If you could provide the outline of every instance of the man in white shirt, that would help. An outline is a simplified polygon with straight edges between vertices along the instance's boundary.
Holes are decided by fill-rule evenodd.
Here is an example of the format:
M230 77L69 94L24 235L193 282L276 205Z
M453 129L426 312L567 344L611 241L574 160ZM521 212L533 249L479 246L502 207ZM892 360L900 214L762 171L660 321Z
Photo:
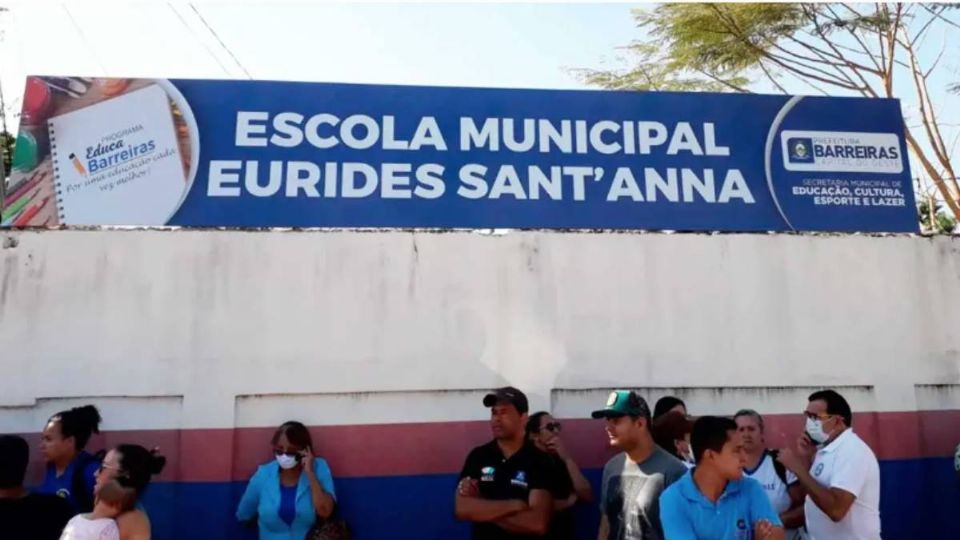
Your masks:
M846 400L834 390L822 390L811 395L806 410L806 433L800 438L796 449L785 448L780 453L778 460L795 474L807 493L804 509L808 534L814 540L880 540L880 478L878 461L872 450L852 430L852 412Z
M803 540L804 515L803 510L805 493L796 476L775 459L780 455L778 450L767 449L764 433L764 424L762 416L753 409L741 409L734 416L741 442L744 462L743 467L744 476L755 479L761 485L773 508L778 514L786 530L786 540Z

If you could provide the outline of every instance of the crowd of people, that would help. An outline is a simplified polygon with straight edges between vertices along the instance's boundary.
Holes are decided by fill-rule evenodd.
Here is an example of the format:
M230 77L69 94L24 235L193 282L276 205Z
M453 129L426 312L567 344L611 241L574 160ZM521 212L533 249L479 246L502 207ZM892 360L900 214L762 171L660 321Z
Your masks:
M591 413L594 419L604 421L609 445L620 451L605 464L598 495L565 445L560 422L547 411L530 414L527 397L517 388L503 387L484 396L483 405L490 409L491 441L470 451L455 486L455 518L472 523L473 540L574 539L576 506L597 504L601 512L597 540L716 540L739 539L776 540L880 540L879 465L871 449L852 431L853 415L844 397L829 389L810 395L805 412L805 429L794 445L776 451L766 446L763 417L753 409L741 409L731 417L707 416L692 419L683 400L668 396L658 401L652 414L644 398L632 390L612 391L604 407ZM153 476L161 472L166 460L154 450L127 443L93 454L85 450L93 434L99 433L100 412L91 404L54 414L43 428L40 450L45 462L45 477L35 491L26 490L24 481L29 459L28 443L19 436L0 436L0 521L5 538L39 540L150 540L150 520L140 501ZM325 460L315 455L309 429L297 421L282 423L271 439L273 459L259 466L248 483L236 511L237 520L257 529L261 540L346 540L350 534L339 515L332 471Z
M852 430L853 415L844 397L830 389L810 394L805 413L805 431L798 434L796 445L777 450L766 447L763 417L753 409L741 409L731 417L703 416L692 420L683 401L670 395L659 400L652 414L645 400L633 390L618 390L611 393L604 408L592 412L592 418L605 421L609 445L621 451L604 465L598 502L601 515L597 540L719 540L742 539L771 540L880 540L879 497L879 463L871 450ZM473 540L522 540L545 537L554 540L574 539L573 506L591 503L595 498L588 483L562 442L560 424L544 411L530 414L527 397L518 389L507 386L484 396L483 405L491 409L492 441L472 450L466 458L455 493L455 517L472 523Z
M31 540L149 540L151 535L150 521L140 501L153 476L160 473L167 461L155 451L133 444L122 444L96 454L87 453L86 448L93 434L98 433L101 420L99 411L92 404L56 413L51 417L43 428L39 449L46 463L42 483L35 490L28 490L24 484L30 453L28 442L21 437L13 435L0 436L0 527L3 538Z

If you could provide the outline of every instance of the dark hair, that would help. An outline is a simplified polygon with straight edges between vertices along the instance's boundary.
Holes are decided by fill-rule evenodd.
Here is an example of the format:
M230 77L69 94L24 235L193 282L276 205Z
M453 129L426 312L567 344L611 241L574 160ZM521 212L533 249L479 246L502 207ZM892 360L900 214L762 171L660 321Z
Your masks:
M752 409L742 409L737 411L733 418L736 420L737 418L747 416L755 419L761 432L765 430L764 421L762 415L756 411Z
M840 416L844 420L846 427L852 427L852 412L850 407L846 400L838 393L831 389L815 392L808 397L809 402L820 400L825 402L827 407L827 414Z
M527 438L536 433L540 432L540 425L541 419L545 416L549 414L547 411L539 411L529 416L525 428Z
M140 445L126 444L120 444L115 449L120 455L119 462L120 470L116 479L122 487L131 488L135 491L138 497L143 493L150 481L152 476L161 473L166 463L166 458L157 454L157 449L149 450Z
M665 414L678 405L682 405L686 410L686 406L683 400L674 396L664 396L657 401L654 408L653 418L655 419Z
M99 433L99 425L102 419L98 409L93 405L86 405L57 413L49 418L48 423L53 422L59 423L62 438L74 437L76 450L79 451L84 449L94 433Z
M651 434L656 444L669 453L682 460L673 441L684 439L686 434L691 433L693 423L681 413L674 411L663 415L652 422L651 427Z
M21 437L12 435L2 435L0 439L0 489L17 488L22 487L29 458L29 447L27 441Z
M313 448L312 438L309 431L304 424L296 421L287 421L280 426L275 432L270 443L276 445L282 435L286 435L289 442L302 448Z
M704 416L697 419L693 426L691 438L691 443L695 461L699 464L706 450L712 450L719 453L730 438L730 433L738 430L735 422L729 418L710 416Z

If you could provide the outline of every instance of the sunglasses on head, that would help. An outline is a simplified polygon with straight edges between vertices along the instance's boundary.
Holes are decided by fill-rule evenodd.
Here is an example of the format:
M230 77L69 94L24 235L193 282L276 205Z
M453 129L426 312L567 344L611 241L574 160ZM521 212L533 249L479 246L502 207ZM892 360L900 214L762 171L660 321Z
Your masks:
M542 426L541 431L545 430L549 431L553 433L557 433L561 432L562 428L560 422L552 422Z

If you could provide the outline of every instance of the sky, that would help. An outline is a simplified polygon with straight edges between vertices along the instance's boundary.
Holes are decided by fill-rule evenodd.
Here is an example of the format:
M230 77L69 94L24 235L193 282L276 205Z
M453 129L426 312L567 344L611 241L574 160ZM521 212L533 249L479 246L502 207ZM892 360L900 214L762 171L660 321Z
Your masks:
M18 111L26 74L183 78L221 78L523 88L587 88L569 69L624 67L622 46L645 36L630 16L635 3L417 3L237 1L177 2L71 2L64 4L39 0L0 2L9 12L0 12L0 78L9 120ZM960 151L960 96L945 93L946 83L960 80L960 29L931 36L923 57L929 64L946 44L942 73L930 82L942 111L945 136ZM791 93L812 94L811 88L785 77L783 83ZM204 20L239 61L235 61L204 24ZM904 100L904 111L913 115L916 106ZM771 92L770 84L758 84L756 90ZM16 131L15 119L9 129Z
M572 67L599 67L615 58L618 46L628 43L636 35L629 4L347 4L271 2L265 3L195 3L197 9L255 79L497 87L584 88L566 69ZM0 46L0 77L10 109L18 110L25 74L51 74L210 78L247 78L187 4L149 3L71 6L66 9L60 4L4 3L12 11L0 15L5 36Z

